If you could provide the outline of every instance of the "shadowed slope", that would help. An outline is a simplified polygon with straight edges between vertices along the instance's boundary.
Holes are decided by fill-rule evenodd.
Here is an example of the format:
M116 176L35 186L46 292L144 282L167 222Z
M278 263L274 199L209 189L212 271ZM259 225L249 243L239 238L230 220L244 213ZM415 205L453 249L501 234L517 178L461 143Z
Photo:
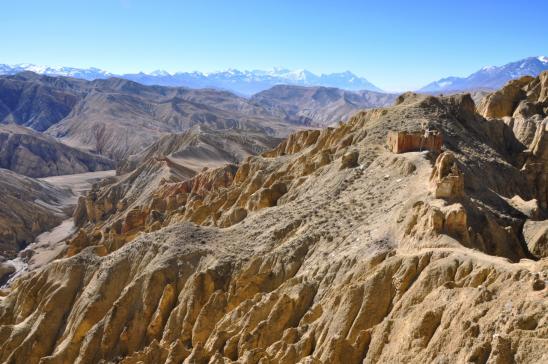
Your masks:
M0 125L0 168L9 169L21 174L32 177L43 177L47 176L71 174L114 169L114 162L104 157L84 152L67 146L50 137L45 136L29 129L12 124Z

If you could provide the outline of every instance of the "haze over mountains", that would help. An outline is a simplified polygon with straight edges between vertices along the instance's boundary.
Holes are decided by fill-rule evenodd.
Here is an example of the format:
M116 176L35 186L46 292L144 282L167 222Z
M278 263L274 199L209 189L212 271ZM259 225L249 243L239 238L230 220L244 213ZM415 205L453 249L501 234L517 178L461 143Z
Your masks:
M398 95L371 91L349 91L336 88L291 86L287 85L279 85L251 96L250 101L261 106L291 123L315 126L325 126L340 121L347 120L356 110L386 106L392 104Z
M57 138L68 145L103 155L118 160L145 148L164 135L184 131L197 124L208 125L220 130L236 128L279 136L284 135L300 127L280 120L265 109L229 92L209 89L195 89L146 86L127 80L116 78L91 81L62 77L52 77L25 72L12 76L0 76L0 123L13 123L32 128Z

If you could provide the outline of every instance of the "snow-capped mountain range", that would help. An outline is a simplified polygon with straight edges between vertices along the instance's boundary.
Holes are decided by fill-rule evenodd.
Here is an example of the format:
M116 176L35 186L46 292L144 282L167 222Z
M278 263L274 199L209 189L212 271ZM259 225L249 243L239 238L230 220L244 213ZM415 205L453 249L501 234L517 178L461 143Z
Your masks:
M420 89L419 92L443 92L460 90L483 89L498 89L510 80L527 75L536 76L543 71L548 69L548 57L543 56L531 57L527 58L501 66L487 66L474 73L467 77L447 77L431 83Z
M161 70L154 71L149 73L115 74L97 68L79 69L81 68L39 66L31 64L20 64L14 65L0 64L0 74L14 74L25 71L30 71L41 74L57 76L67 76L89 80L116 77L127 79L147 85L180 86L195 88L203 88L208 87L229 90L242 95L251 95L280 84L307 86L318 86L335 87L350 90L359 90L382 91L366 79L358 76L348 71L340 73L325 74L317 75L306 70L291 70L280 68L276 68L266 71L261 70L243 71L232 69L216 72L207 73L199 72L183 72L171 73Z
M242 71L234 69L209 73L199 72L181 72L171 73L161 70L157 70L149 73L115 74L96 68L84 68L40 66L29 64L20 64L14 65L0 64L0 75L7 75L27 71L48 75L80 78L88 80L118 77L141 83L146 85L179 86L194 88L214 88L228 90L244 96L249 96L277 85L321 86L338 88L348 90L365 90L383 92L366 79L358 76L349 71L344 72L318 75L306 70L290 70L282 68L274 68L270 70L260 70ZM510 80L526 75L536 76L541 72L548 69L548 56L543 56L527 58L501 66L486 66L467 77L447 77L431 83L418 90L420 92L435 93L440 92L463 91L477 89L498 89Z
M105 71L95 68L90 68L84 69L68 67L61 67L39 66L26 63L13 65L0 64L0 75L4 75L15 74L20 72L29 71L41 74L55 76L63 76L86 79L89 80L113 77L114 75Z

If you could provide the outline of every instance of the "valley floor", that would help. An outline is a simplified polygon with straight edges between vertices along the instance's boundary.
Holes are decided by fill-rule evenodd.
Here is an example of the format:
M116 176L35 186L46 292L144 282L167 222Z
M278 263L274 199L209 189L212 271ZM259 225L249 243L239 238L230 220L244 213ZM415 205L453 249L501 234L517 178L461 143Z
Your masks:
M55 209L67 212L67 219L63 220L60 224L49 231L44 232L36 237L35 241L22 250L16 258L5 262L2 264L10 264L15 268L15 272L11 275L5 286L7 286L17 278L29 272L39 268L52 261L61 254L66 246L65 240L73 234L76 230L74 220L71 216L79 197L87 193L95 182L116 175L114 170L102 171L40 178L40 180L60 188L72 191Z

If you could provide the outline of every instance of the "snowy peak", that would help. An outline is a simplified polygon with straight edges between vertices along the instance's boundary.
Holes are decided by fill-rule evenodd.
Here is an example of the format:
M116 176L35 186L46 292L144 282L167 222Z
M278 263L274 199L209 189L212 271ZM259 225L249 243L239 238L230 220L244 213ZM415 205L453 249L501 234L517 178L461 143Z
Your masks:
M170 76L172 75L166 71L162 70L156 70L150 73L151 76L163 77Z
M478 71L466 77L449 77L431 83L420 89L421 92L436 92L462 90L477 89L497 89L501 87L510 80L527 75L536 76L543 71L548 69L548 57L544 56L532 57L527 58L501 66L485 66Z
M459 78L455 77L448 77L439 80L428 85L427 87L433 89L453 89L455 83L458 82Z
M116 77L127 79L147 85L180 86L195 88L215 88L229 90L242 95L251 95L279 84L306 86L320 86L335 87L350 90L382 91L366 79L358 76L349 71L338 73L317 75L305 69L290 70L283 68L274 68L270 70L245 70L229 69L222 71L205 73L201 72L177 72L172 74L164 70L158 70L148 73L143 72L119 75L95 68L79 69L81 68L40 66L29 64L22 64L12 65L0 64L0 74L14 74L25 71L31 71L39 74L74 77L89 80Z
M20 63L22 64L10 65L4 64L0 65L0 74L15 74L21 72L28 71L40 74L55 76L62 76L86 79L90 80L115 76L108 72L93 67L85 69L69 67L53 66L43 66L26 63Z

